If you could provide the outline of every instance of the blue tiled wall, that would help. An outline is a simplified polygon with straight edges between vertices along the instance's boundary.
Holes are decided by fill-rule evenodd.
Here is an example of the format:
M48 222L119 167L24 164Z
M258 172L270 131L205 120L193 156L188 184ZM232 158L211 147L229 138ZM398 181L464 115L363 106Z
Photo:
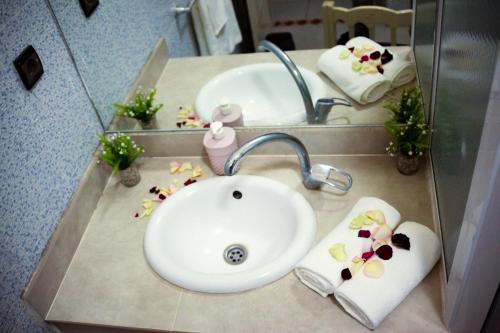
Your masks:
M97 145L96 134L102 130L44 0L4 1L0 2L0 194L0 332L34 332L47 330L40 319L32 315L20 296L39 260L42 252L55 228ZM33 45L41 59L45 72L41 79L31 91L25 90L12 63L15 58L29 44Z
M161 35L166 38L171 56L190 56L195 55L195 47L190 25L185 14L176 18L172 9L176 4L181 5L189 1L167 0L111 0L101 1L93 15L89 18L85 18L79 6L78 0L50 0L51 5L72 50L79 69L106 127L111 121L115 111L112 106L112 102L122 102L130 87Z
M1 0L0 5L0 243L0 332L42 332L50 330L29 308L20 298L22 292L39 261L42 252L55 228L97 145L96 133L103 131L65 47L45 1L39 0ZM185 39L185 22L165 19L173 0L109 0L102 1L95 17L106 16L105 22L94 24L90 19L85 26L90 36L94 36L94 29L102 29L109 38L105 40L94 39L88 46L96 47L89 54L96 57L113 58L112 54L121 54L115 66L118 79L112 78L111 83L135 76L156 41L152 36L161 32L167 38L172 54L176 56L194 54L194 48L191 42ZM33 45L42 60L45 72L42 78L31 91L25 90L12 63L16 56L29 44ZM54 0L52 4L58 10L75 10L78 19L82 17L80 8L74 7L78 0ZM138 42L137 46L125 48L108 43L115 38L123 38L130 35ZM118 99L126 92L114 87L105 93ZM117 22L126 22L133 30L115 31ZM75 36L82 44L85 37L84 30L74 29ZM100 68L92 65L82 68L99 73ZM146 34L141 31L142 23L150 28ZM115 4L114 9L109 8L107 4ZM135 11L133 6L139 4Z

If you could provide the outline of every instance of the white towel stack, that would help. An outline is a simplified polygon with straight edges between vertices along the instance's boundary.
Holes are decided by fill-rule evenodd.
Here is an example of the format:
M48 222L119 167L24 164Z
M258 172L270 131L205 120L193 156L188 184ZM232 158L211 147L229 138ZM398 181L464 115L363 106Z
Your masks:
M403 59L398 55L392 52L389 52L393 55L393 59L389 62L383 65L384 72L383 75L388 78L391 82L393 88L395 88L410 82L415 78L416 72L413 63L407 60ZM371 46L376 50L382 53L385 51L385 47L370 39L365 37L355 37L346 43L346 47L362 48L365 46Z
M328 50L322 54L317 63L318 68L324 73L349 96L360 104L365 104L373 102L381 98L391 87L391 82L383 75L379 73L369 74L361 74L355 71L350 67L353 61L357 62L358 58L351 54L346 46L338 45ZM340 59L341 52L349 52L348 59Z
M196 36L200 49L201 55L214 55L229 54L234 51L236 45L242 41L242 37L231 0L199 0L193 12L193 20Z
M404 222L394 230L401 219L397 210L381 199L370 197L364 197L359 200L340 224L339 224L307 254L295 268L295 274L306 285L324 297L332 293L346 311L368 328L375 329L387 315L391 313L425 277L440 258L440 243L436 235L428 228L415 222ZM341 271L350 266L352 258L361 256L362 252L367 252L365 242L371 242L370 238L357 237L360 229L350 229L350 223L356 216L371 210L379 210L384 213L387 226L393 229L393 234L403 234L409 238L409 249L399 248L389 241L392 251L392 257L384 260L375 254L365 262L361 268L349 280L342 280ZM333 244L343 243L347 260L339 262L330 255L329 250ZM376 274L371 270L363 271L371 261L375 265L381 265Z
M346 50L353 47L360 50L373 49L369 53L378 51L383 54L386 48L375 42L365 37L355 37L348 42L345 46L339 45L328 50L320 56L317 65L320 70L324 73L339 87L350 97L361 104L366 104L374 102L379 99L390 90L410 82L415 78L416 74L414 64L394 53L389 51L393 57L392 60L382 65L383 73L368 73L364 74L359 71L354 71L351 64L359 62L360 59L350 53L347 57L341 55L342 53L347 54Z
M384 213L387 225L392 229L396 227L400 220L400 213L394 208L386 202L380 199L372 197L362 197L355 205L341 223L340 223L305 256L295 268L295 273L302 282L324 297L335 292L336 289L342 284L341 271L347 267L351 259L355 256L360 256L367 239L358 237L358 230L349 229L350 221L360 214L370 210L379 210ZM346 253L348 258L346 262L339 262L334 260L329 253L329 248L336 243L344 243Z
M391 313L423 279L431 270L440 257L440 243L437 237L429 228L414 222L403 222L394 232L401 233L409 237L410 241L410 250L400 249L394 246L392 259L383 261L384 273L379 279L368 278L361 271L354 275L352 279L344 282L335 292L336 298L346 311L368 328L375 329L387 315ZM366 262L378 259L372 258Z

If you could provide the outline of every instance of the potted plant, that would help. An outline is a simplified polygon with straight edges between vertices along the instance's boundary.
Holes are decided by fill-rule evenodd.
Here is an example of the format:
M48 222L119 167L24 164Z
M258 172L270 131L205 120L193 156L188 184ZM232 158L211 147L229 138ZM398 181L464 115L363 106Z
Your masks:
M114 104L115 108L118 110L116 114L119 116L133 118L139 121L143 129L150 129L154 128L155 124L155 115L161 108L164 105L162 104L153 105L155 94L156 96L156 89L151 89L148 93L144 93L139 90L137 90L132 102L125 104Z
M386 150L392 156L397 156L397 167L399 172L406 175L410 175L417 172L420 164L419 159L429 147L429 127L425 119L422 102L421 93L418 88L414 88L403 91L399 103L389 103L384 106L394 114L383 126L388 132L392 139Z
M137 146L134 141L131 140L130 136L121 133L117 133L109 136L101 135L98 134L102 147L101 159L111 166L113 169L112 176L119 172L120 178L120 182L124 185L128 187L134 186L139 183L141 177L138 170L134 164L133 164L137 157L145 151L141 146Z

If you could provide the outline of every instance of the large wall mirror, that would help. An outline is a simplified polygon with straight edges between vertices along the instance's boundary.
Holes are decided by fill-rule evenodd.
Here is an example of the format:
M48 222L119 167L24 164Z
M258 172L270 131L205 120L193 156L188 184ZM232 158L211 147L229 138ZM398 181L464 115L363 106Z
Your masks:
M412 34L419 26L413 27L413 0L340 0L334 1L312 0L147 0L104 0L99 2L90 0L48 0L71 52L78 70L105 128L111 131L142 130L141 123L133 119L116 115L115 103L123 104L134 103L135 92L156 89L155 101L164 105L156 115L152 128L166 130L202 128L209 122L213 111L221 105L236 104L242 106L244 126L307 126L306 108L297 85L278 58L270 52L257 52L260 40L269 40L286 52L300 69L310 89L313 105L318 98L331 97L348 99L352 104L352 108L341 102L332 109L323 124L334 126L381 125L391 116L383 106L387 101L398 97L402 90L416 85L416 80L386 91L380 99L366 104L361 104L350 98L317 67L319 57L331 46L347 42L351 34L368 36L403 59L414 60L411 46ZM377 22L380 15L376 13L350 27L350 17L325 16L325 6L340 7L349 15L349 10L367 5L382 7L388 11L397 11L403 18ZM88 17L82 8L93 3L99 3ZM274 62L274 67L247 66ZM298 110L304 111L301 117L288 116ZM390 21L398 26L392 29L386 25ZM314 78L319 78L320 86L314 87ZM242 66L246 66L244 71L234 71ZM275 108L285 113L275 115ZM432 64L432 54L427 54L429 60ZM314 75L310 78L307 69Z

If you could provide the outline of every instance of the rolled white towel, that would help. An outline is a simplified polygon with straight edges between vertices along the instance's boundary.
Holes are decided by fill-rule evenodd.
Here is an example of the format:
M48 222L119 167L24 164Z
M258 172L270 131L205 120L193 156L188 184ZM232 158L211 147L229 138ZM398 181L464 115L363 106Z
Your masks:
M369 239L358 237L358 230L349 228L351 221L360 214L372 210L381 210L384 214L386 223L392 229L400 222L400 213L386 202L380 199L372 197L362 197L354 206L344 219L326 236L299 262L294 271L298 278L306 285L324 297L334 292L343 281L341 275L341 271L349 266L352 258L356 256L361 256L364 248ZM336 243L343 243L345 247L346 258L345 262L340 262L336 260L330 255L329 250Z
M424 278L428 274L440 257L440 243L436 235L429 228L414 222L404 222L396 229L395 233L401 233L409 237L410 243L410 249L408 250L392 246L393 254L389 260L381 260L374 256L367 261L362 269L349 280L344 282L335 292L335 297L348 313L368 328L375 329L389 313L393 311ZM383 265L384 273L378 278L371 278L365 275L363 269L373 260L380 260Z
M345 46L339 45L328 50L321 55L317 64L318 68L324 73L339 87L350 97L361 104L365 104L373 102L381 98L391 87L391 82L383 75L379 73L363 74L352 69L352 62L358 63L359 59L352 55ZM341 52L349 55L341 58Z
M393 55L393 59L389 62L383 65L384 72L383 75L387 77L391 82L392 87L395 88L410 82L415 78L416 74L415 68L413 63L400 57L400 56L394 53L389 51ZM364 48L366 46L373 47L373 49L378 51L382 54L387 49L376 42L368 38L364 37L356 37L346 42L346 47Z

